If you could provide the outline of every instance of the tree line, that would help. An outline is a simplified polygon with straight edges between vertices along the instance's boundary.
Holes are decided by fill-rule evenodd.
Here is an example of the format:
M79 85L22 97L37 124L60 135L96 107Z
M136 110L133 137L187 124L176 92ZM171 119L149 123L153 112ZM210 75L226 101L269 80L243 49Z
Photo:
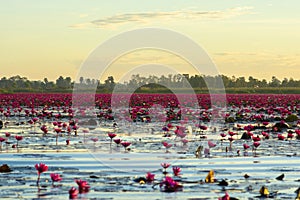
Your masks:
M146 77L136 74L132 75L131 79L122 83L116 83L114 77L110 76L103 82L93 79L81 77L77 83L69 77L60 76L54 81L49 81L46 77L42 80L29 80L28 78L17 75L9 78L3 77L0 80L0 92L3 93L26 92L71 92L74 86L82 90L93 89L97 86L97 92L111 92L117 85L119 89L126 91L126 88L145 88L149 90L156 90L162 88L185 88L190 86L194 89L203 89L207 88L207 83L212 88L220 88L222 84L219 83L222 81L226 89L235 88L246 88L250 89L267 88L300 88L300 80L294 80L293 78L280 80L274 75L269 82L265 79L258 79L251 76L247 78L243 77L237 77L233 76L231 77L223 75L213 76L198 75L180 74L173 74L157 76L153 75Z

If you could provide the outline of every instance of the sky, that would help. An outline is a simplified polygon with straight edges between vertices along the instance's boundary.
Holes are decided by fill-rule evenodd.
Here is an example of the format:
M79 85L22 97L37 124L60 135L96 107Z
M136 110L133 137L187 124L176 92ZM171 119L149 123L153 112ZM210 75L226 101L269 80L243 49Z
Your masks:
M285 1L279 0L246 0L190 0L186 1L180 0L149 1L143 0L112 0L108 1L96 0L54 0L50 1L28 0L0 0L0 23L1 27L0 36L0 71L0 77L10 77L16 75L24 76L32 80L42 80L46 77L50 80L55 80L61 75L65 77L70 76L73 80L78 78L83 64L94 51L98 47L111 38L130 30L152 27L172 30L186 36L204 49L215 65L219 73L229 76L252 76L256 78L270 80L273 75L280 79L289 78L300 79L300 0L294 0ZM119 56L108 66L99 79L103 80L110 75L114 76L116 80L121 79L131 73L138 72L142 75L157 74L168 74L167 67L172 68L175 72L194 74L200 73L188 62L178 55L156 49L139 49ZM151 68L151 64L168 66L157 71L157 67ZM149 65L148 70L139 70L139 66ZM99 65L101 65L101 55L99 55ZM111 47L112 51L116 47Z

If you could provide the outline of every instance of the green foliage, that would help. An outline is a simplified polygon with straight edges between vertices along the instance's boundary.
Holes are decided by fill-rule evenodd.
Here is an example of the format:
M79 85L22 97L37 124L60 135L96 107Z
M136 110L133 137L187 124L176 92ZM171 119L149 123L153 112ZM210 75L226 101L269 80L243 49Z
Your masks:
M225 122L228 123L234 123L235 121L236 120L232 117L227 117L226 119L225 117Z
M287 122L293 122L298 120L298 116L293 114L289 115L288 115L285 120Z
M173 74L158 76L151 75L147 77L143 77L138 74L132 76L130 80L124 83L116 83L114 77L110 76L102 83L98 80L82 77L76 82L72 81L70 77L65 78L61 76L55 81L50 81L46 78L38 81L32 81L18 75L8 78L4 77L0 79L0 93L36 92L50 93L51 92L72 92L73 86L76 85L78 90L84 92L93 92L96 90L97 93L111 93L117 85L121 92L132 91L129 89L133 89L139 93L171 93L175 91L177 93L190 93L192 88L195 93L219 93L223 92L223 84L227 94L236 93L255 94L259 93L264 94L300 94L300 80L289 79L285 78L281 81L273 75L271 81L267 82L265 79L259 80L251 76L248 79L244 77L229 77L224 75L212 76L199 75L179 74ZM211 89L209 91L207 86Z

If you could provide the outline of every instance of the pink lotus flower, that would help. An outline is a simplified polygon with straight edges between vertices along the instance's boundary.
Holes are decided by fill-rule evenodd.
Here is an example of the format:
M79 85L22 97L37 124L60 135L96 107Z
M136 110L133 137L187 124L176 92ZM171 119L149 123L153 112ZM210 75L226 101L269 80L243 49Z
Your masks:
M185 146L189 141L187 139L182 139L182 142Z
M37 186L39 186L40 176L41 173L48 171L48 166L47 165L43 163L38 163L40 164L36 164L35 167L37 171L38 175L37 182Z
M69 198L72 199L76 199L78 195L79 191L74 187L72 187L69 191Z
M98 141L98 138L91 138L91 139L94 143Z
M217 199L220 200L230 200L230 197L228 193L226 191L225 194L223 197Z
M225 133L221 133L220 136L224 138L225 136L226 138L226 134Z
M11 134L7 132L5 134L6 137L10 137Z
M161 163L161 166L165 169L166 169L171 165L168 163Z
M167 176L167 177L164 178L160 184L160 187L163 192L173 192L177 191L182 188L182 185L181 185L177 182L172 179L172 178Z
M62 179L60 175L60 174L51 173L50 176L53 183L51 184L54 184L54 182L60 182Z
M83 133L89 133L89 130L88 129L84 129L83 131L82 129Z
M163 146L167 149L171 148L172 146L173 145L166 142L162 142Z
M208 144L209 148L212 148L216 146L216 144L210 141L208 141Z
M84 181L80 179L81 180L75 180L75 181L77 184L79 189L78 189L80 194L88 193L90 188L90 186L89 186L87 181Z
M176 166L173 166L172 170L173 168L173 172L174 176L179 176L181 171L181 168Z
M153 174L149 172L147 172L146 177L146 181L149 182L153 182L155 177L155 174Z
M40 164L36 164L35 167L37 171L38 175L39 175L44 172L48 171L48 166L47 165L43 163L38 163Z

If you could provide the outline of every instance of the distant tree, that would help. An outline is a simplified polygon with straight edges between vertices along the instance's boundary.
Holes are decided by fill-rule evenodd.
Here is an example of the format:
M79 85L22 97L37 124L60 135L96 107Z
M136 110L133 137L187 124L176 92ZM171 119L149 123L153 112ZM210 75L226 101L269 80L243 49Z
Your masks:
M80 81L79 79L81 85L83 85L84 81L84 77L80 77Z
M277 78L274 76L272 76L272 79L270 83L269 84L270 87L279 87L281 83L281 81Z

